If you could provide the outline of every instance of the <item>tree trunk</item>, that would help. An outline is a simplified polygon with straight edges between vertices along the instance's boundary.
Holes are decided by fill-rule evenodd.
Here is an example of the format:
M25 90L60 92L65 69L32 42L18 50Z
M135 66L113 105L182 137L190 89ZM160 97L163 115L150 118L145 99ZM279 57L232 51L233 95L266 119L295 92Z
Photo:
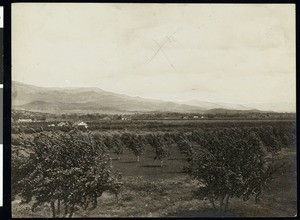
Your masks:
M215 210L217 209L214 202L213 195L209 196L209 199L212 205Z
M33 213L35 209L38 205L38 203L34 203L31 210Z
M110 168L113 168L113 165L112 158L109 159L110 164Z
M273 164L275 160L275 153L272 153L271 160L272 165Z
M89 203L87 202L86 201L83 207L84 210L87 210Z
M65 204L64 215L63 217L66 217L68 213L68 206L69 205Z
M93 198L92 209L95 209L97 206L98 205L97 196L94 196Z
M226 212L228 208L229 198L229 194L226 194L225 199L225 204L224 211Z
M52 217L55 218L56 218L55 207L55 206L54 202L51 202L51 203Z
M220 202L219 207L219 213L221 214L223 211L224 202L223 204L224 199L224 195L221 195L220 197L220 201L219 204Z
M163 167L163 160L161 160L160 163L160 167Z
M259 197L261 193L261 191L259 191L255 196L255 203L257 204L259 201Z
M60 213L60 199L58 199L57 208L57 214L59 217Z
M72 218L74 211L74 205L72 205L70 209L69 218Z
M140 160L140 156L137 156L137 162L141 161Z

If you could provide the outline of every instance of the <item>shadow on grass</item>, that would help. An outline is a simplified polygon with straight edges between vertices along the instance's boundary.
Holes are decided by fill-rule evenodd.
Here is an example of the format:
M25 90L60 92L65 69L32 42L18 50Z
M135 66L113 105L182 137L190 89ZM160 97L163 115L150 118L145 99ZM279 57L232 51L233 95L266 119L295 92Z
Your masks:
M144 166L140 166L142 167L151 168L156 167L163 168L159 165L142 165Z
M171 172L167 172L165 173L176 174L185 174L185 172L181 171L169 171Z
M239 215L235 213L229 211L220 214L218 211L211 208L203 208L205 209L197 210L189 210L167 215L170 217L239 217Z
M168 160L172 160L170 161L174 160L177 161L175 160L179 161L182 161L186 159L184 158L168 158Z

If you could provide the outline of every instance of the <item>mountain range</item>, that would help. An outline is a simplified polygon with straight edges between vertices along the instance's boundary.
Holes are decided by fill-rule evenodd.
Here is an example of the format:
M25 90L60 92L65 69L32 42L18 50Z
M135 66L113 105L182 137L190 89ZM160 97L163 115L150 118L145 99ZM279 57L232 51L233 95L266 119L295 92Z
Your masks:
M212 102L196 100L182 101L175 102L158 100L136 97L105 91L99 88L91 87L69 87L65 88L55 87L40 87L13 81L12 84L12 105L13 109L32 111L36 111L54 113L104 113L108 114L133 113L161 112L198 113L212 113L239 112L258 112L259 110L250 106L221 102Z

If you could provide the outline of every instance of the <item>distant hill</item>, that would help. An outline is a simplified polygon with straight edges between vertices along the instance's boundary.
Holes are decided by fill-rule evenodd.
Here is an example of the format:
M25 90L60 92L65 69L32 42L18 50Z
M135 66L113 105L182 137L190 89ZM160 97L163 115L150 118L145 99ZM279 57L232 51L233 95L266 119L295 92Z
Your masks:
M218 108L214 108L216 109L211 109L206 111L206 113L213 114L231 114L248 113L253 113L255 112L260 113L264 112L259 110L254 109L248 110L240 110L232 109ZM269 112L268 110L267 112Z
M14 81L12 83L12 105L13 109L22 110L55 113L102 113L109 114L134 113L165 112L192 113L203 113L248 112L259 112L259 110L252 107L238 104L221 102L211 102L195 100L176 102L147 99L139 97L134 97L122 94L105 91L99 88L91 87L66 88L52 87L47 88L25 84Z
M295 102L284 102L286 101L281 102L263 103L251 103L245 104L243 105L247 107L251 106L255 106L255 108L260 110L263 111L283 112L296 113L296 99Z
M231 103L223 102L214 102L202 101L194 99L192 100L184 101L178 102L178 103L190 105L195 106L202 106L200 107L207 109L205 110L214 109L220 109L237 110L255 110L255 109L251 107L247 107L240 104Z
M124 113L145 112L158 111L181 112L187 112L191 113L196 112L203 112L207 109L201 107L156 100L146 99L138 97L134 97L105 91L98 88L48 88L29 85L13 81L12 86L12 105L14 109L33 111L54 112L80 112L84 113L88 112L111 113Z

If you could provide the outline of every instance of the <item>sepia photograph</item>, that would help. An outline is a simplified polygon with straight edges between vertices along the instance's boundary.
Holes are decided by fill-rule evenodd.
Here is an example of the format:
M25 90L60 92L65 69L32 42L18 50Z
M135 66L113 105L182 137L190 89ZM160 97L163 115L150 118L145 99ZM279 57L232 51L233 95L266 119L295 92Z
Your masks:
M296 41L295 4L235 4L103 3L13 3L11 7L12 54L11 119L11 202L13 218L58 218L195 217L199 218L218 217L297 217L296 112Z

